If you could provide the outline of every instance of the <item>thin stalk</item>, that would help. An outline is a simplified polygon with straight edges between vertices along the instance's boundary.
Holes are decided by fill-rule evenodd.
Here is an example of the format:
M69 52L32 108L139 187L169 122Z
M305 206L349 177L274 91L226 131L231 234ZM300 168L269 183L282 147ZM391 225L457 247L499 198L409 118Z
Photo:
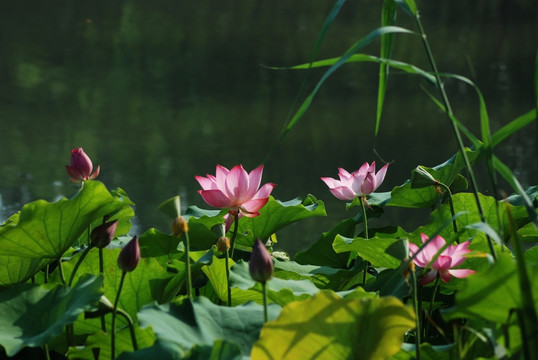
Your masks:
M127 321L130 332L131 339L134 351L138 350L138 346L135 333L134 324L133 320L132 319L129 315L128 313L121 309L117 309L118 314L122 315L126 321Z
M226 279L227 285L227 307L231 307L232 300L231 293L230 278L229 259L229 250L230 249L226 248L225 255Z
M455 123L451 119L453 112L445 90L431 50L420 18L418 10L415 19L421 35L422 41L426 51L427 56L435 76L437 84L441 93L442 98L447 116L457 140L459 148L470 178L473 192L477 206L482 222L486 222L485 217L478 194L478 188L475 176L468 157L466 153L462 138L458 128ZM496 256L492 241L490 237L486 235L487 237L489 249L494 260L496 260Z
M99 274L102 276L104 276L104 265L103 252L103 248L99 248L98 250L99 256ZM105 333L106 333L106 325L105 316L103 313L100 317L101 330Z
M368 223L367 219L365 201L363 197L359 197L363 213L364 231L365 235L365 239L368 239ZM365 261L365 267L363 275L362 285L364 286L366 282L366 278L368 270L370 265L368 261Z
M49 264L47 264L44 271L44 284L48 283L49 266Z
M431 301L428 312L430 318L433 311L433 307L438 289L439 285L439 273L438 273L435 280L433 292ZM427 322L425 328L425 337L426 339L429 335L429 332L430 322Z
M115 357L115 338L116 324L116 320L117 308L121 292L126 274L126 272L122 270L122 274L117 294L114 303L113 311L112 315L111 334L111 359L113 360Z
M529 359L538 359L538 342L535 340L538 335L538 317L534 306L532 288L525 264L524 252L519 239L512 214L508 203L506 203L505 208L508 219L509 229L511 236L511 241L513 248L513 252L515 256L522 303L521 310L516 313L520 318L521 328L527 333L522 336L523 346L528 349L531 356Z
M415 337L416 359L420 360L420 353L421 333L422 331L420 321L420 314L419 303L418 288L416 274L415 270L413 265L411 273L413 284L413 301L414 309L416 316L416 333Z
M231 257L233 260L235 245L235 240L237 235L238 229L238 227L239 211L238 211L234 213L234 227L233 234L231 240Z
M68 282L68 286L71 287L72 284L76 273L79 267L89 252L93 247L91 245L85 249L82 254L79 258L72 271Z
M45 344L44 347L44 352L46 360L51 360L49 349L47 344Z
M453 222L452 220L453 225L454 233L458 234L458 230L456 222L454 205L453 204L453 200L451 191L449 187L445 184L440 182L436 182L436 184L442 187L446 190L446 192L448 195L449 204L451 212L452 218L453 216ZM459 238L457 238L455 242L459 243Z
M267 295L267 291L266 282L262 282L263 298L264 316L264 321L265 323L268 322L268 314Z
M66 281L65 276L63 269L61 257L58 260L58 268L60 276L61 281L63 285L66 285Z
M186 267L187 285L187 295L189 299L192 299L192 279L190 263L190 242L189 235L188 231L185 231L185 257L186 255L185 263Z

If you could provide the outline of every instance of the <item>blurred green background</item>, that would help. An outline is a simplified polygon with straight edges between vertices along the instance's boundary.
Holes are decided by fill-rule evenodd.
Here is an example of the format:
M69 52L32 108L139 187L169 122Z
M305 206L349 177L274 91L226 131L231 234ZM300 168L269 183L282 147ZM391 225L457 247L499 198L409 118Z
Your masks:
M263 66L288 66L308 62L319 31L335 1L237 1L39 1L0 1L0 222L27 202L40 198L51 201L74 194L78 187L69 182L65 169L72 147L82 147L101 170L100 179L110 188L122 187L136 204L133 232L141 233L153 226L168 232L168 220L155 209L163 201L179 193L183 206L196 205L208 208L196 191L200 188L193 176L214 173L216 163L229 167L241 163L248 171L261 163L284 127L306 73L302 71L273 71ZM312 194L326 203L329 217L297 224L279 234L279 247L292 252L303 249L342 217L355 215L355 208L346 214L344 203L332 197L320 176L336 177L338 166L353 171L367 161L383 162L373 152L374 146L384 160L393 162L379 191L387 191L404 182L415 165L433 166L445 161L458 150L446 118L421 90L421 79L391 72L379 137L374 139L378 65L354 63L343 66L324 85L304 117L282 141L265 164L263 182L275 182L274 198L285 200ZM442 0L417 2L440 71L461 74L476 82L485 96L494 131L535 106L533 87L534 65L538 41L538 3L534 0ZM320 50L318 59L340 56L352 44L380 25L381 1L348 1L331 27ZM524 186L538 183L535 123L496 148L500 158L512 168ZM458 82L446 83L456 116L479 135L478 103L473 89ZM397 35L393 57L430 70L418 37ZM388 208L379 225L395 221L409 231L425 221L423 212ZM326 69L315 69L309 73L301 102ZM398 25L415 30L414 22L399 10ZM362 51L377 56L379 52L379 41ZM483 175L480 190L487 194L490 186ZM503 191L512 192L502 183Z

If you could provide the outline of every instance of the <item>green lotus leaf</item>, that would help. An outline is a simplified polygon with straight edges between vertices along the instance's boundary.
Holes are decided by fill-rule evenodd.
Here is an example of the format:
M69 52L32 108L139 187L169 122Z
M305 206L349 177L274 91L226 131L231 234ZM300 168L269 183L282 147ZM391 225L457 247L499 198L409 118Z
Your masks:
M38 347L46 345L55 337L61 334L65 326L73 323L81 313L94 308L102 295L102 289L103 279L95 276L83 276L73 288L62 286L51 288L30 284L19 284L0 291L0 343L4 348L8 356L13 356L24 347Z
M251 303L235 307L218 306L202 296L192 301L186 299L180 305L172 303L161 305L152 304L145 307L139 312L139 319L142 327L151 326L157 337L159 343L174 344L173 349L179 350L183 356L196 345L213 347L216 340L223 339L239 347L242 356L248 355L254 342L258 339L259 333L264 322L263 307L255 303ZM280 307L272 304L269 308L269 318L274 320L280 311Z
M392 297L378 298L343 299L330 291L322 291L310 299L291 303L284 307L279 317L274 321L266 323L262 329L259 341L254 344L251 355L252 359L359 359L386 359L400 350L404 333L415 326L415 318L412 309L405 306L397 299Z
M10 221L0 227L0 256L20 256L18 257L56 259L62 256L95 221L102 221L103 216L120 211L123 207L133 205L122 191L111 193L107 190L104 184L98 181L86 181L77 194L70 199L62 199L54 203L50 203L43 200L38 200L24 205L15 221Z

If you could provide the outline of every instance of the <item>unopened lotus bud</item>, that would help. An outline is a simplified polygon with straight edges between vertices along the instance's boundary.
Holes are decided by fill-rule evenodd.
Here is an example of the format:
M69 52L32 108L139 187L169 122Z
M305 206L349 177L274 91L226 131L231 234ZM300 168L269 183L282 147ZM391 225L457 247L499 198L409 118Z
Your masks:
M430 186L434 186L438 184L438 182L425 168L421 166L417 166L412 172L411 179L411 188L421 188Z
M104 223L94 228L91 233L90 238L92 246L99 248L103 248L109 245L114 238L114 237L118 222L118 219L113 221Z
M225 253L229 248L230 250L230 239L227 237L223 237L225 236L221 237L217 240L217 248L219 252Z
M264 283L272 277L274 265L271 256L267 250L264 245L260 240L256 240L255 244L254 244L249 264L249 269L251 277L256 281Z
M136 234L122 249L119 255L118 260L118 266L122 271L129 272L133 271L137 266L140 260L140 250L138 238Z
M172 234L177 237L188 231L188 223L183 217L179 216L174 219L174 220L172 224Z

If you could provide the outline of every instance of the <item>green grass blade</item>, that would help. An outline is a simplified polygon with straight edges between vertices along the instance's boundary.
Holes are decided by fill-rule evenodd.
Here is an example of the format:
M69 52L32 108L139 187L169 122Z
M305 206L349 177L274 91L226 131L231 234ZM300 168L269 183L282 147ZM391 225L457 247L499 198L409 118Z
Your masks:
M386 90L390 67L384 63L380 63L379 73L378 96L376 118L375 136L377 136L379 129ZM383 4L381 26L391 26L396 24L396 12L397 6L394 0L385 0ZM388 59L392 57L392 52L394 41L394 34L385 34L381 36L381 44L380 57L383 58Z
M366 36L354 44L336 62L326 71L313 90L304 101L289 123L286 127L281 137L282 138L297 122L304 114L309 107L314 97L327 78L344 64L346 63L348 59L360 49L371 43L372 41L381 36L388 33L395 33L414 34L414 32L404 28L392 26L388 26L379 28L371 32Z
M396 0L397 4L401 7L404 12L413 17L417 16L417 8L415 3L414 0Z
M524 127L528 125L533 121L537 119L537 112L535 108L515 119L508 124L504 126L491 136L491 146L493 147L497 145L514 133L520 130Z
M331 11L325 20L325 21L316 40L315 46L311 56L310 62L312 63L316 58L319 51L320 46L328 31L346 0L339 0L333 7Z

